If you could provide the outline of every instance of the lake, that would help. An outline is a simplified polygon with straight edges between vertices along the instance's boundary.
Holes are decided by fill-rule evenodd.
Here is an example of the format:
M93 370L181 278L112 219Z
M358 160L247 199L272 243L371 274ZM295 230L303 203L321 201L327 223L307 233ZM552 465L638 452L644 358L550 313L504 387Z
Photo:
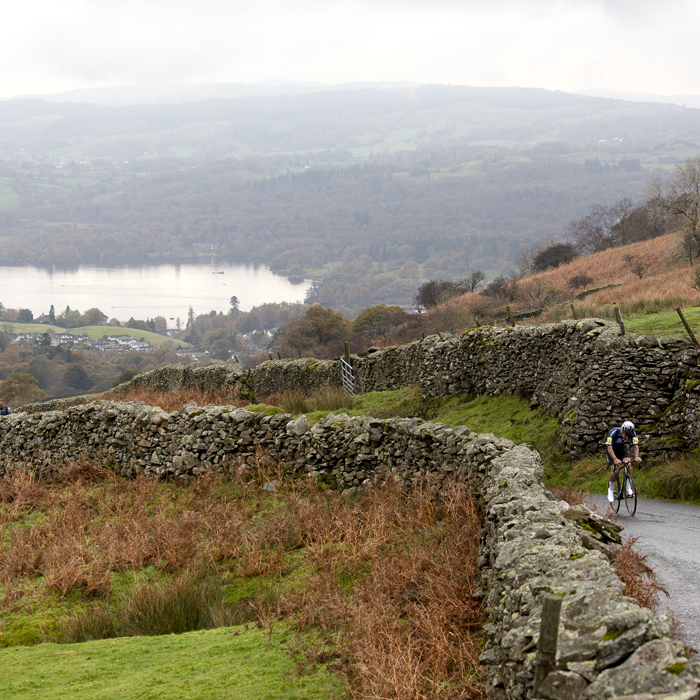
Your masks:
M81 265L76 269L48 269L33 267L0 267L0 301L8 308L29 308L35 316L48 312L53 303L57 316L67 305L82 312L96 306L110 318L115 317L123 322L130 318L143 319L164 316L173 328L177 318L185 325L189 306L197 315L213 310L227 312L230 307L229 299L234 295L238 298L240 310L247 311L264 303L302 301L312 280L293 285L286 277L273 274L267 267L225 263L206 264L165 264L150 266L131 266L105 267Z

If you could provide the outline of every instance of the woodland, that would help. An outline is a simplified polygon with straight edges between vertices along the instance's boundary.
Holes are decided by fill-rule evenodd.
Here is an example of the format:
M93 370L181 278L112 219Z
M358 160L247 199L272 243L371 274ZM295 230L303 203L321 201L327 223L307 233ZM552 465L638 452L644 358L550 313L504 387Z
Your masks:
M365 90L119 108L25 100L0 101L0 265L73 266L82 263L116 264L217 258L261 263L292 277L311 276L317 281L309 299L354 316L364 308L381 303L409 306L417 284L426 279L456 280L478 267L492 276L512 270L521 252L545 239L558 238L571 220L586 215L593 204L609 205L623 198L640 201L653 177L664 176L679 162L696 154L700 140L700 111L671 105L635 103L540 90L425 86L416 90Z

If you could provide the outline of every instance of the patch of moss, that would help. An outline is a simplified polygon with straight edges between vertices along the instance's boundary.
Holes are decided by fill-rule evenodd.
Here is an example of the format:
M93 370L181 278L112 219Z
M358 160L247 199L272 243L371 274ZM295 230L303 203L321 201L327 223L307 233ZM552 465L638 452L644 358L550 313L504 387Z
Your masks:
M260 413L268 415L276 415L285 413L280 407L264 404L255 404L244 407L249 411L255 413Z
M696 387L700 385L700 379L696 379L694 380L690 380L686 381L685 385L685 389L686 393L689 393L693 391Z
M671 674L678 675L682 673L686 666L687 661L680 661L665 667L665 670Z
M603 636L601 641L612 641L620 637L624 633L620 630L610 630Z

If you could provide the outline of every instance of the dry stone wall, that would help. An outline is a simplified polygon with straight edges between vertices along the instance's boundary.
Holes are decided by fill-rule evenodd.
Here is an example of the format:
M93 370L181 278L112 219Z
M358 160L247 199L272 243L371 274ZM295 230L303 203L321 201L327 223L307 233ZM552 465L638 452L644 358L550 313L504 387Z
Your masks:
M487 699L498 700L536 697L556 700L633 698L637 700L688 700L700 698L700 659L686 660L681 643L672 639L673 617L671 612L653 613L623 595L624 587L610 564L611 545L619 540L620 527L580 506L572 508L563 502L551 500L540 482L542 467L536 453L524 447L516 447L491 459L481 486L485 520L481 552L482 582L479 596L486 598L491 621L484 626L487 640L481 662L488 667ZM544 594L563 596L556 665L536 694L532 693L543 598Z
M680 645L671 639L672 612L654 615L623 595L623 587L610 565L611 543L618 541L620 527L582 508L551 500L541 483L542 467L538 453L501 438L414 419L380 420L331 415L312 427L304 417L253 413L241 408L188 406L172 414L140 403L101 401L62 410L14 414L0 419L0 473L28 467L46 470L79 457L100 458L127 478L137 475L194 477L207 471L245 469L264 453L281 461L287 471L300 478L312 477L350 493L379 479L396 479L407 487L426 477L437 492L446 476L453 475L473 485L483 504L484 520L479 564L482 578L477 597L486 600L490 621L485 627L486 641L481 661L488 670L487 697L494 700L532 698L534 668L543 593L553 593L564 597L557 668L549 676L536 697L558 699L634 697L638 700L700 699L700 661L682 658Z
M572 457L600 450L607 429L631 418L640 429L642 445L648 453L700 448L700 348L685 340L621 334L617 324L595 319L509 328L480 327L462 335L443 338L436 336L352 358L358 389L363 392L394 389L416 383L428 395L474 394L479 395L518 394L529 399L532 406L539 406L562 421L561 436ZM247 380L259 397L293 387L313 387L320 383L340 384L338 362L269 361L254 369Z
M203 471L235 469L242 463L253 465L258 456L264 454L267 459L280 460L289 472L312 475L340 489L350 489L371 482L380 474L390 473L395 478L408 484L429 474L437 483L449 473L468 479L468 465L478 464L511 442L478 438L465 427L452 429L447 426L410 419L377 420L366 417L351 418L333 414L311 427L304 416L294 419L288 414L268 415L231 407L211 406L203 409L193 405L172 413L137 402L98 401L70 408L40 413L17 413L0 419L0 474L16 468L31 467L45 469L82 457L102 459L121 475L131 477L142 474L161 478L195 476Z
M385 390L418 384L426 395L439 396L454 394L496 395L503 393L522 395L561 421L561 437L573 458L600 450L608 428L630 418L639 427L642 446L647 454L675 449L700 449L700 348L685 340L633 335L621 336L617 324L595 319L509 328L480 327L460 335L436 336L352 357L357 389L363 392ZM253 401L294 388L310 392L323 385L341 385L339 361L299 360L268 361L245 373L237 363L207 367L175 365L134 377L130 385L159 391L198 388L203 390L236 387L242 396ZM27 409L36 412L67 407L85 399L73 399L32 405ZM122 387L109 394L117 399Z

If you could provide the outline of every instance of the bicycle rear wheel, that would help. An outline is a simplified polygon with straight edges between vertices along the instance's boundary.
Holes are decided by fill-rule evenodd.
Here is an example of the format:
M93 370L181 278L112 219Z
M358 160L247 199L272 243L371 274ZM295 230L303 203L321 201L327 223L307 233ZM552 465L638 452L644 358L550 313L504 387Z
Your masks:
M614 484L613 490L614 494L614 499L610 506L614 513L618 513L620 506L620 500L622 497L620 487L620 480L619 475Z
M634 516L636 512L637 502L637 495L636 486L632 477L627 474L626 479L624 494L626 508L629 515ZM633 495L627 495L630 491Z

